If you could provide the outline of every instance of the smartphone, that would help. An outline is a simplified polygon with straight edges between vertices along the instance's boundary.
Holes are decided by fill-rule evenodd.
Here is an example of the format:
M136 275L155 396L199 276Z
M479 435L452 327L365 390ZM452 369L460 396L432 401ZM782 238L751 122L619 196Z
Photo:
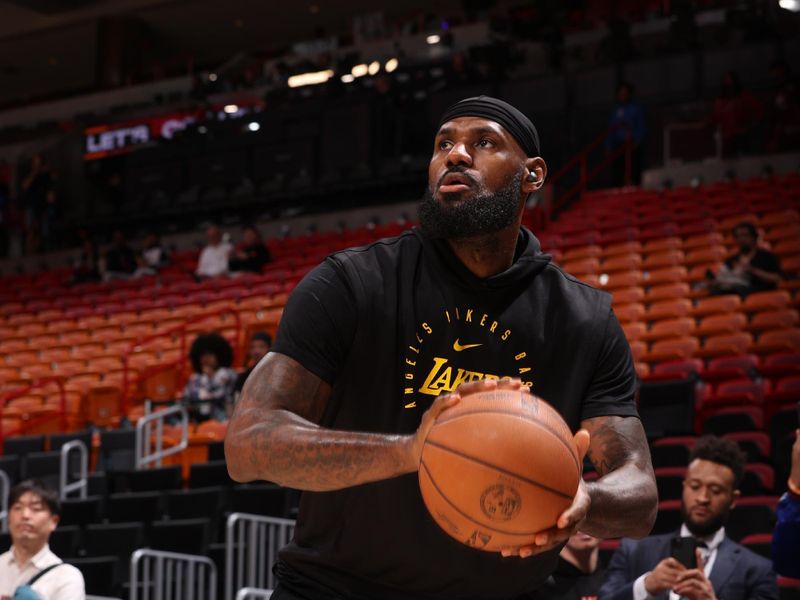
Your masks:
M676 537L671 540L670 552L670 556L675 559L686 567L692 569L697 567L696 555L697 539L690 537Z

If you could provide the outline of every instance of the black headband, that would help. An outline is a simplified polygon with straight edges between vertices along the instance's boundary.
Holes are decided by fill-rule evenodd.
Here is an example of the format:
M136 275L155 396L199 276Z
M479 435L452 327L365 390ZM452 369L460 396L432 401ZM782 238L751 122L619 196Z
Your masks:
M540 157L539 137L536 129L528 117L511 105L501 100L487 96L478 96L459 101L447 109L440 120L439 127L450 120L461 117L470 116L483 117L496 122L505 128L519 144L528 157Z

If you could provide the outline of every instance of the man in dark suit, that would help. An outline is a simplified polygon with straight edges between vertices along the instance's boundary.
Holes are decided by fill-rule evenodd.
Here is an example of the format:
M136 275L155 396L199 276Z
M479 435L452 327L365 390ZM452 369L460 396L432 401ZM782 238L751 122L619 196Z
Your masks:
M683 523L679 532L650 537L637 541L624 539L610 561L605 580L599 594L599 600L676 600L683 597L692 600L731 600L778 599L776 576L769 561L727 538L724 526L740 494L738 487L744 472L744 456L734 441L713 437L704 437L699 440L693 450L683 485L682 504ZM677 537L692 538L691 544L696 545L695 564L684 565L671 555L672 540Z

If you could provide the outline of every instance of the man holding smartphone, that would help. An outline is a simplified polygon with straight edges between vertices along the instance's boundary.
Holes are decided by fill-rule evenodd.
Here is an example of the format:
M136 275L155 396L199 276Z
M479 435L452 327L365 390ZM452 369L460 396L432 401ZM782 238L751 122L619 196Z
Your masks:
M670 534L649 537L639 541L624 539L612 558L598 598L605 600L645 600L655 598L666 600L688 599L699 600L778 599L776 576L769 561L726 537L724 527L740 493L738 487L744 472L745 457L734 441L709 436L700 439L692 450L682 492L682 525L680 531Z

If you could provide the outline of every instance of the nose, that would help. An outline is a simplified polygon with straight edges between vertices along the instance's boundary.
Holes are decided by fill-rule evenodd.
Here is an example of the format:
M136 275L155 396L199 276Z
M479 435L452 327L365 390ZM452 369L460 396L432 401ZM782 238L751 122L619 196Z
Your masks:
M465 144L461 142L454 144L447 155L447 166L450 167L459 165L468 167L472 165L472 158L470 153L469 153Z

